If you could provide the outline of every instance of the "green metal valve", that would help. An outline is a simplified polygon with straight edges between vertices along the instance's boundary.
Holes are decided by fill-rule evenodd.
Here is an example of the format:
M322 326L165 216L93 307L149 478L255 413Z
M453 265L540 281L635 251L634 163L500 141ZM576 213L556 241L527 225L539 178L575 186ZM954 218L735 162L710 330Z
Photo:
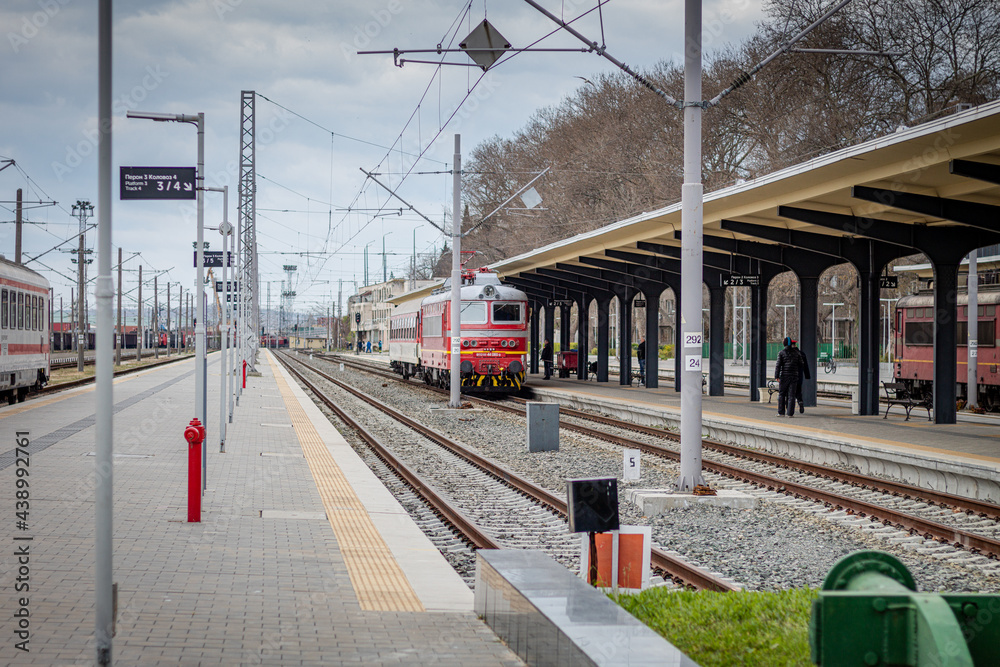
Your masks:
M828 573L818 599L814 602L809 631L812 661L823 667L857 666L914 667L986 667L1000 664L1000 595L918 593L912 576L903 564L890 554L876 551L860 551L842 558Z

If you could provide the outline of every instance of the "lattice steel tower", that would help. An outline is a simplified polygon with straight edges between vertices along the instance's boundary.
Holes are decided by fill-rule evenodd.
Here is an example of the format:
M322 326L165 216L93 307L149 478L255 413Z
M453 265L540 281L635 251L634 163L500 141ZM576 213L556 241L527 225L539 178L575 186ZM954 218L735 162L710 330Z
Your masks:
M283 281L283 287L281 295L281 300L282 322L278 327L282 326L292 313L296 293L293 287L293 276L297 269L297 265L284 265L283 269L286 273L286 281ZM286 335L288 327L285 324Z
M255 220L255 91L241 91L241 124L238 217L238 249L240 266L239 285L239 332L242 344L247 351L247 364L255 368L259 339L258 333L260 325L257 254Z

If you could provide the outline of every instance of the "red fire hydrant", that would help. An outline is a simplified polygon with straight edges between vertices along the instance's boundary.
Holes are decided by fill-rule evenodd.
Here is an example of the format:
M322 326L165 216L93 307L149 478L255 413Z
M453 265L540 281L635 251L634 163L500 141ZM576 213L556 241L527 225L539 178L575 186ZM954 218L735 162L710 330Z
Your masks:
M189 465L188 476L188 522L200 522L201 508L201 486L202 448L205 436L205 429L196 417L192 419L184 434L185 438L188 443L188 461Z
M246 387L247 363L244 359L242 369L242 388L245 389Z

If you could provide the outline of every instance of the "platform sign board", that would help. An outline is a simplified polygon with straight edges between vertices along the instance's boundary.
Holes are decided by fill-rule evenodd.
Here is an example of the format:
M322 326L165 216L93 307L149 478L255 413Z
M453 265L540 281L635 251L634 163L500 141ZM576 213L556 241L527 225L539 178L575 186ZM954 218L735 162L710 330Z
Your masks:
M733 274L722 279L722 286L729 287L743 287L748 286L755 287L760 286L760 275L747 275Z
M572 307L574 301L566 299L558 300L560 299L549 300L550 305L554 307Z
M196 167L133 167L121 166L120 171L120 200L191 200L196 199Z
M646 307L646 301L643 299L635 299L633 302L633 306L637 308L642 308Z
M206 268L220 268L223 266L222 259L222 251L203 251L203 266ZM229 267L233 266L233 257L232 252L227 252L228 263ZM194 266L197 267L197 250L194 253Z
M239 285L238 281L227 281L227 288L225 291L230 292L239 291ZM215 292L223 292L223 281L215 281Z
M879 281L879 287L883 289L898 289L898 276L880 276Z

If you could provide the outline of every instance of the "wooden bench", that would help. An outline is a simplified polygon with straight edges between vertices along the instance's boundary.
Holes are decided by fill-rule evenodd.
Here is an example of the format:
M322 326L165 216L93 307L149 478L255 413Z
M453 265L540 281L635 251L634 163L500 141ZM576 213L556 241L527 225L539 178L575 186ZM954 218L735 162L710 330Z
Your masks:
M927 410L928 417L928 421L932 421L931 412L932 402L930 397L926 397L916 398L911 395L907 387L904 383L892 383L882 382L885 394L887 405L886 412L883 418L887 419L888 413L893 405L899 405L905 408L906 414L906 421L909 420L911 411L915 408L923 408Z

